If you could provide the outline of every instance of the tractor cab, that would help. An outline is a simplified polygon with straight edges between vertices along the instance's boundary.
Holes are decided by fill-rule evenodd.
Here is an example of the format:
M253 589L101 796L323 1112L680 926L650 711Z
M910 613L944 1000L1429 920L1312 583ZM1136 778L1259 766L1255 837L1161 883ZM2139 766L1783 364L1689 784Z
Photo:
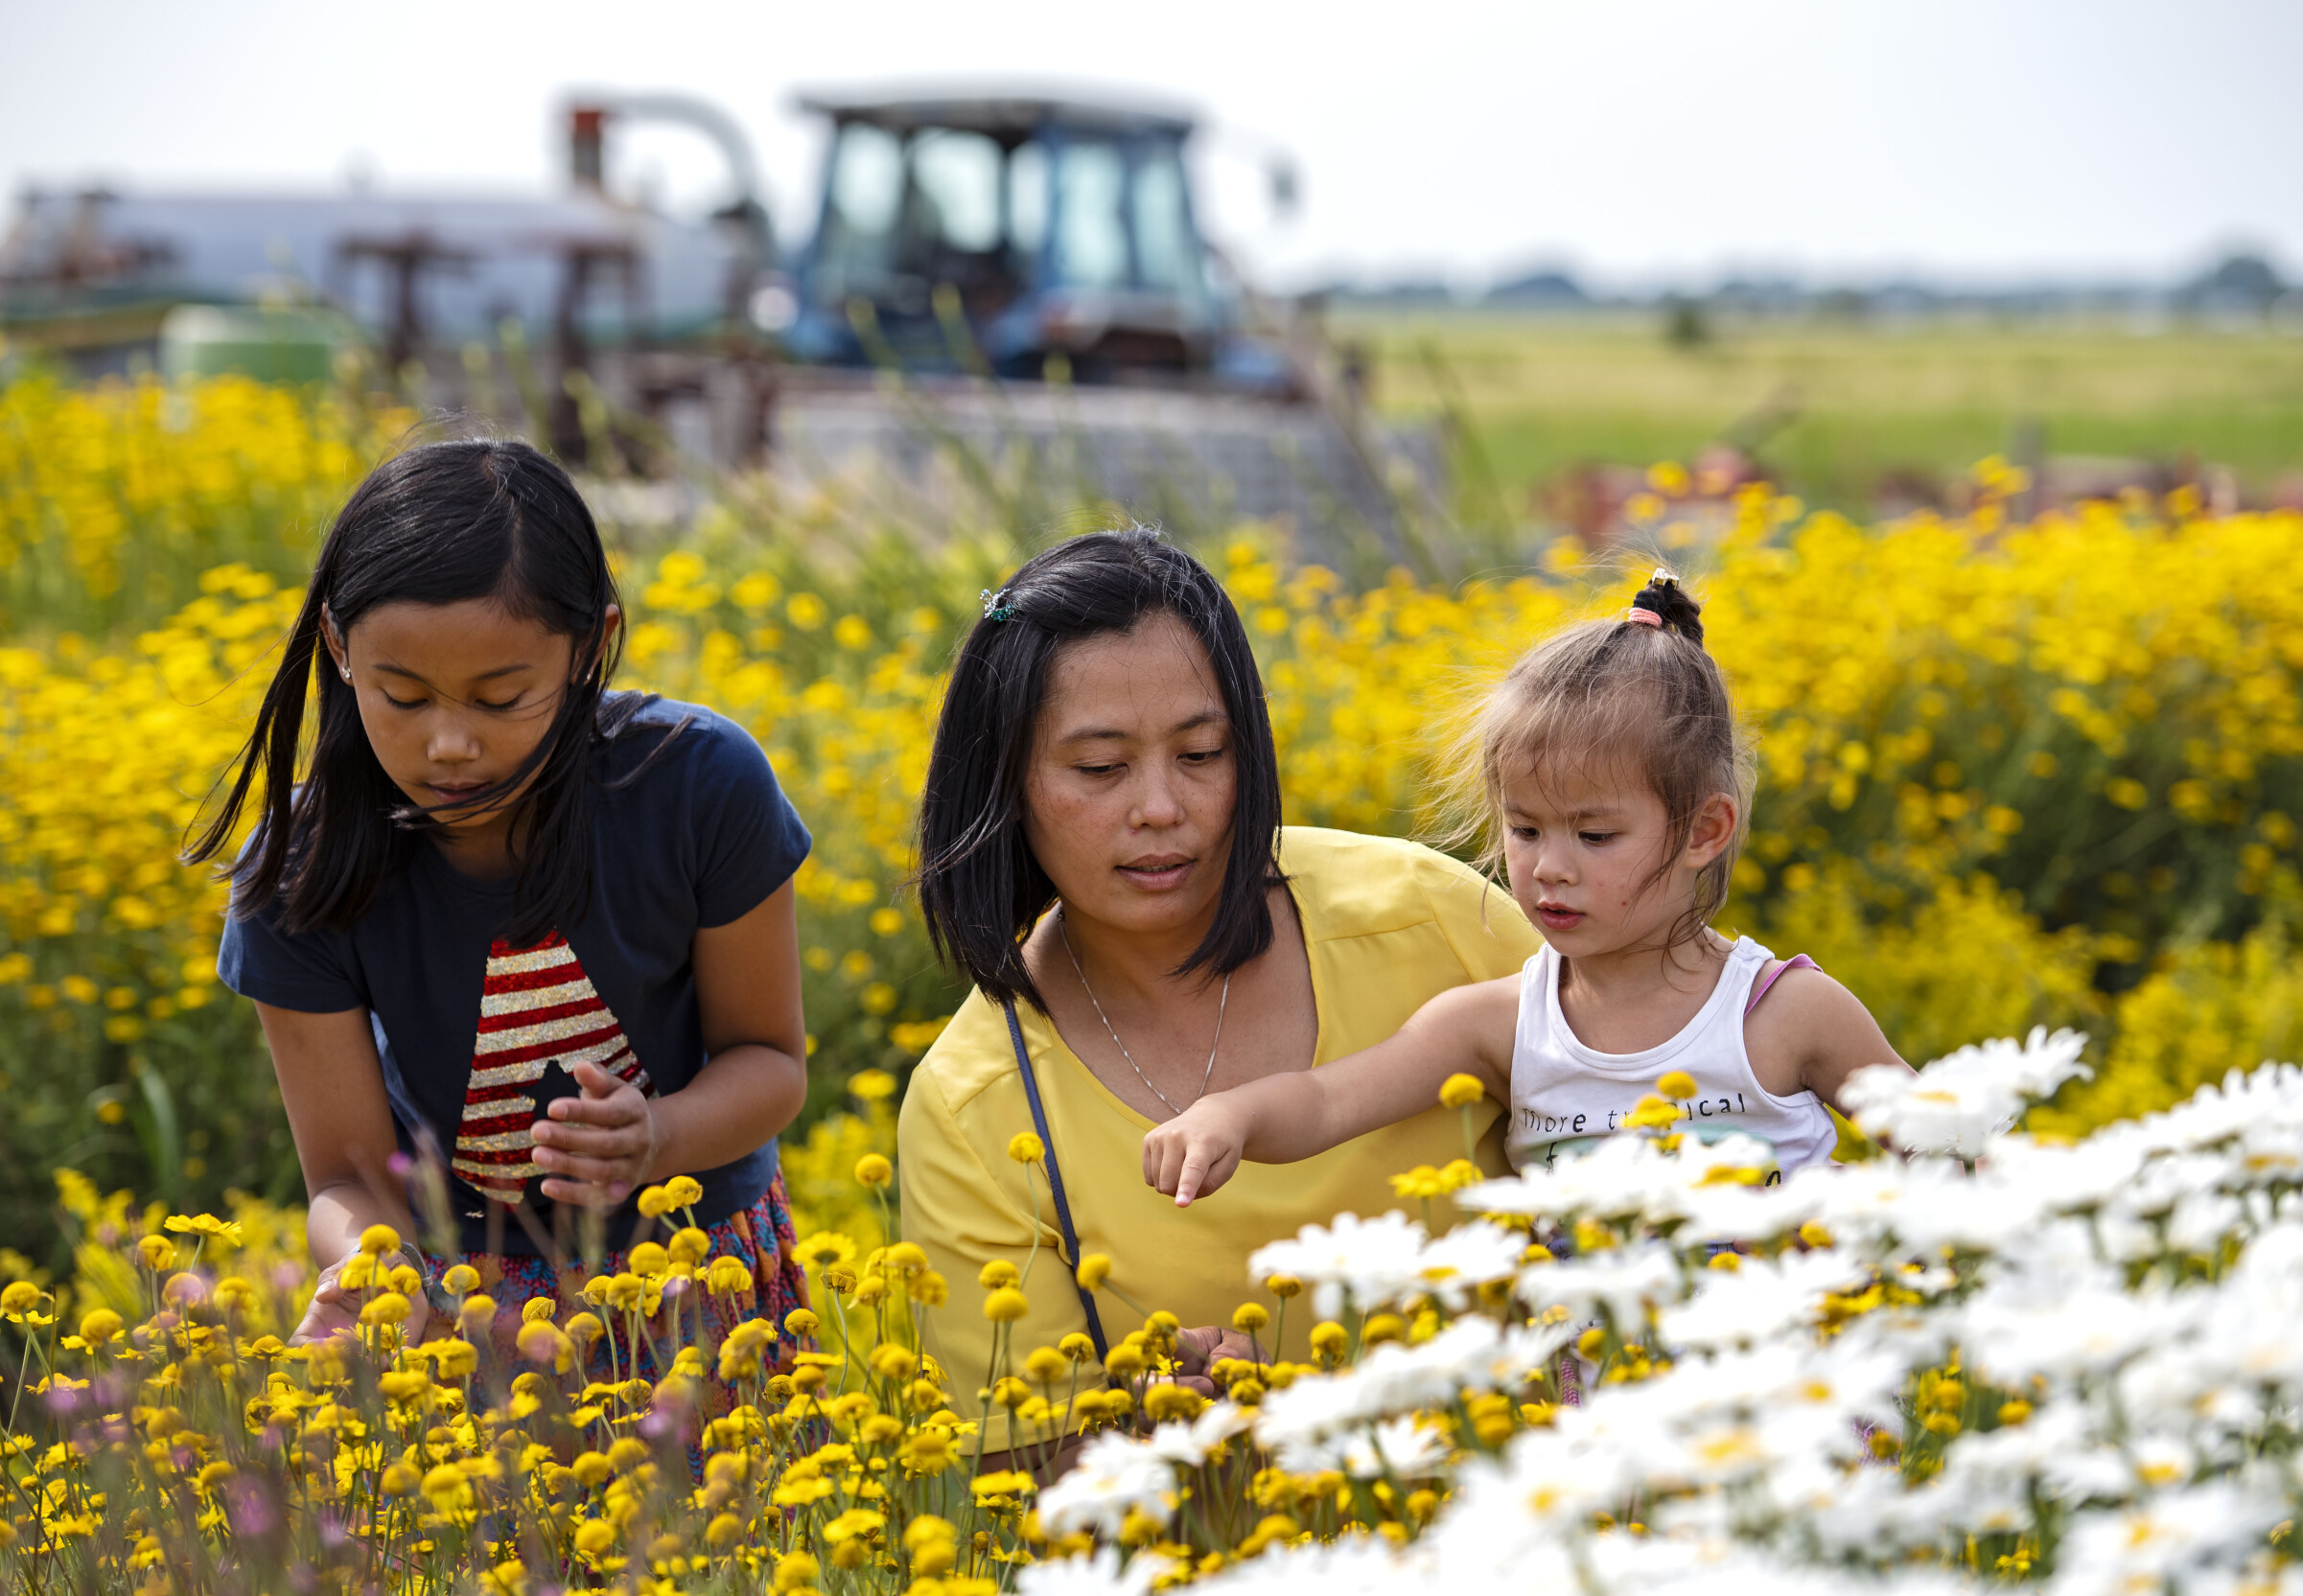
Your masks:
M1196 219L1184 150L1194 124L1179 112L1031 97L848 100L815 97L803 105L831 122L815 238L796 263L784 346L798 362L855 366L895 361L910 371L963 371L981 362L1003 378L1191 384L1276 392L1290 382L1285 359L1238 335L1234 296L1219 290Z

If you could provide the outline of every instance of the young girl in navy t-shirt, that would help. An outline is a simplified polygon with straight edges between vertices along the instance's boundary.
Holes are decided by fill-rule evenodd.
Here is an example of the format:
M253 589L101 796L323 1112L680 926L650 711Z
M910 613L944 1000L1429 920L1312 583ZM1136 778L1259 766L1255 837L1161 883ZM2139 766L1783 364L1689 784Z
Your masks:
M704 1295L720 1328L756 1313L778 1326L803 1299L774 1144L804 1098L804 1038L792 877L810 842L756 744L738 727L703 708L609 690L622 613L594 520L565 473L524 444L471 440L420 447L376 469L335 521L226 799L192 853L221 857L252 797L259 821L232 867L233 901L219 960L223 982L257 1004L310 1195L307 1236L323 1280L297 1337L324 1337L353 1323L360 1300L336 1283L367 1226L390 1224L428 1286L406 1330L412 1340L453 1304L438 1284L452 1264L472 1264L509 1330L529 1298L570 1295L601 1263L619 1271L641 1233L639 1190L687 1175L702 1191L690 1207L715 1256L740 1259L749 1284ZM314 682L318 714L301 781L295 764Z

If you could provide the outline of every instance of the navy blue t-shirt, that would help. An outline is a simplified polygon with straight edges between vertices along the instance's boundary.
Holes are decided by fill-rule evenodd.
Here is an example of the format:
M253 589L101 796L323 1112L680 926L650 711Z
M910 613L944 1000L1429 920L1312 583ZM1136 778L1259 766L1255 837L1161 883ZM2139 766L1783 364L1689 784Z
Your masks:
M311 1013L368 1009L403 1150L414 1154L427 1139L451 1165L449 1190L466 1251L538 1252L526 1225L507 1213L489 1219L489 1200L516 1207L524 1198L541 1232L573 1242L570 1220L537 1193L530 1127L553 1099L580 1095L570 1066L588 1059L654 1094L685 1087L707 1061L690 949L696 931L739 919L793 877L811 842L756 742L735 724L701 706L662 700L642 707L594 760L592 899L584 917L523 948L502 940L516 883L477 881L456 871L430 841L418 841L367 913L346 933L283 934L276 910L227 922L219 956L220 978L235 992L276 1007ZM705 1189L695 1215L706 1225L756 1203L778 1168L774 1140L718 1169L690 1171ZM610 1245L621 1245L638 1217L635 1196L608 1217Z

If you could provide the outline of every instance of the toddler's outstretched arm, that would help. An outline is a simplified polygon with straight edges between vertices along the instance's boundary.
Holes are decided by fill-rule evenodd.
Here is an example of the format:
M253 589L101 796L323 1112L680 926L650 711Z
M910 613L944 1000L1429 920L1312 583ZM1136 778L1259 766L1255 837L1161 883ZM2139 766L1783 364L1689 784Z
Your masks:
M1145 1136L1143 1151L1145 1181L1184 1207L1225 1183L1243 1160L1278 1164L1312 1157L1368 1131L1401 1121L1435 1104L1441 1083L1453 1074L1473 1074L1498 1100L1506 1100L1521 977L1517 976L1457 987L1432 998L1388 1040L1314 1069L1277 1074L1204 1098Z

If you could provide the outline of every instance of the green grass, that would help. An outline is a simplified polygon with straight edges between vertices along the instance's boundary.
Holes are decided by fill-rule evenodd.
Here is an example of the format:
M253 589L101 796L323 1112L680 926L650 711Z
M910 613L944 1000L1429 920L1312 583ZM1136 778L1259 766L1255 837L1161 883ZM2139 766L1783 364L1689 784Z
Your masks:
M1954 477L1986 454L2010 452L2020 426L2041 426L2048 453L2196 461L2231 467L2251 497L2266 497L2283 476L2303 472L2303 336L2291 331L2247 334L2181 329L2143 334L2107 327L1940 325L1898 330L1826 323L1714 326L1710 341L1687 350L1666 343L1660 317L1620 315L1564 318L1440 312L1338 315L1337 335L1364 343L1372 354L1376 404L1389 413L1415 416L1456 404L1515 510L1534 485L1583 460L1634 464L1691 456L1744 420L1774 408L1790 417L1760 445L1759 458L1814 503L1866 510L1882 476L1898 471Z

